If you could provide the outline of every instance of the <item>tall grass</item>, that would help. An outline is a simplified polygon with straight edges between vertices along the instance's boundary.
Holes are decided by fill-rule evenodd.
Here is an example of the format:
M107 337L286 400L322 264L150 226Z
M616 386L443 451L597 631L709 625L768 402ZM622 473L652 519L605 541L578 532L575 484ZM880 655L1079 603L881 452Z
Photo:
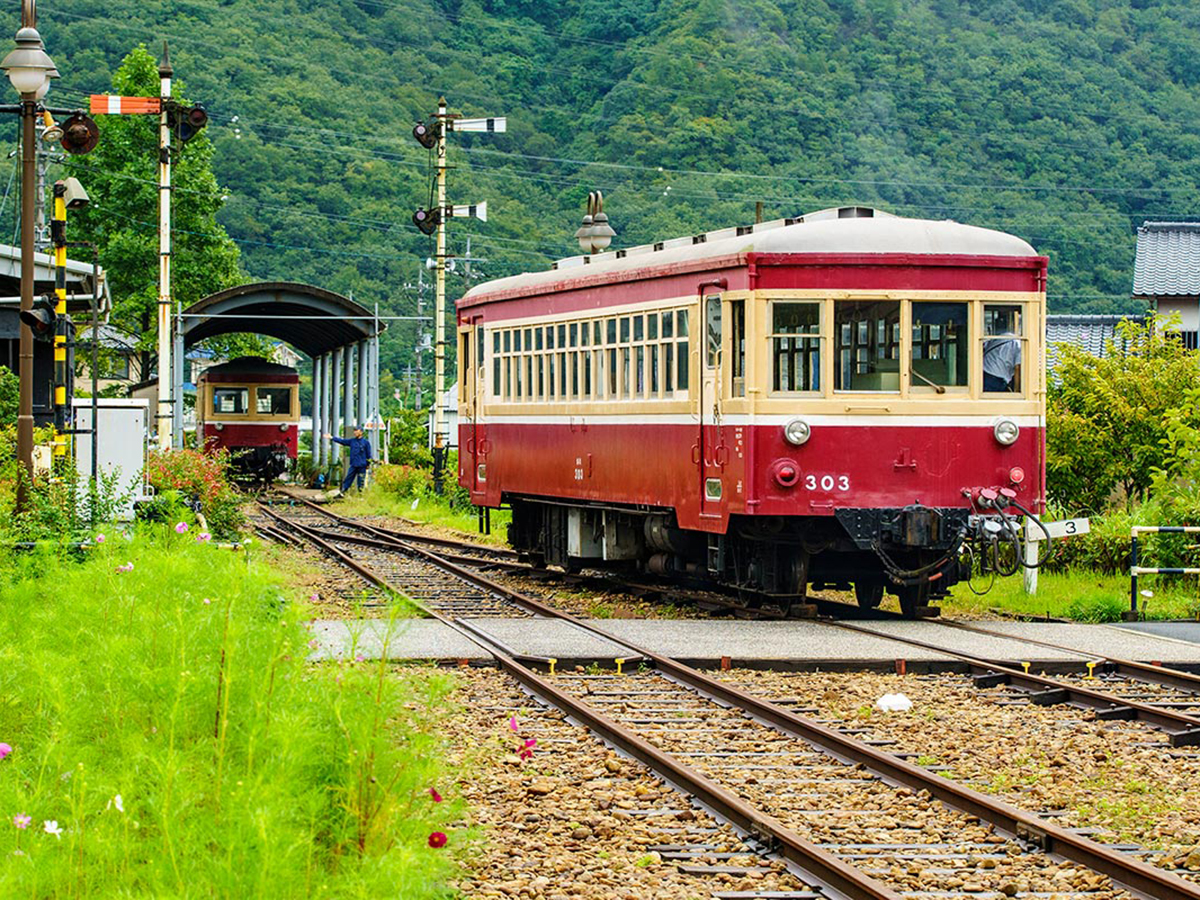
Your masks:
M448 794L438 726L453 679L435 673L402 682L384 662L343 661L313 667L302 612L281 600L282 586L269 567L163 528L128 540L113 536L81 561L44 552L0 561L0 742L13 748L0 762L0 895L16 897L440 897L454 864L456 801L435 802L430 787ZM429 835L450 832L450 848L430 848ZM61 836L46 830L57 821Z

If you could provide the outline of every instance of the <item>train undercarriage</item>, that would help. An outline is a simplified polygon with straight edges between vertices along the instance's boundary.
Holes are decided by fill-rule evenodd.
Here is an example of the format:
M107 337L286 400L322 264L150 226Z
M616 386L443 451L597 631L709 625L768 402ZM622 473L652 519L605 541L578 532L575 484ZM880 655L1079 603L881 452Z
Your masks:
M967 509L936 509L917 505L898 509L847 509L832 516L810 517L732 516L725 534L711 534L679 528L671 510L570 505L534 499L513 499L509 540L514 549L536 564L549 564L572 571L591 566L646 573L686 585L734 590L750 605L770 607L790 615L812 611L807 591L853 590L860 608L877 608L886 592L897 596L903 615L912 618L938 614L934 602L962 577L959 550L979 527Z

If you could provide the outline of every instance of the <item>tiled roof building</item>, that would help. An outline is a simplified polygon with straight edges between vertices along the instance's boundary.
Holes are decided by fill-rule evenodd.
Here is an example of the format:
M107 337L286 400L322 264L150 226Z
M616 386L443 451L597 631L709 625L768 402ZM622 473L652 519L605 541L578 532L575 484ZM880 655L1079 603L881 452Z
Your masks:
M1200 223L1146 222L1138 229L1133 288L1133 298L1149 301L1160 316L1180 315L1180 329L1186 347L1197 348L1200 329Z
M1057 367L1059 353L1057 345L1061 343L1071 344L1096 357L1105 357L1109 343L1116 337L1118 323L1127 319L1139 319L1139 316L1111 315L1046 315L1046 363L1048 372L1053 372Z

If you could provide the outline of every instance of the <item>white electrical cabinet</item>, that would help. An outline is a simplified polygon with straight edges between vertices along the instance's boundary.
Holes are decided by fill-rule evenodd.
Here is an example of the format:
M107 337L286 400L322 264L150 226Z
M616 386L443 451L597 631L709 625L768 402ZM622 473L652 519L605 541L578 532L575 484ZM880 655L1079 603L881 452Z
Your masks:
M130 520L134 517L134 502L146 497L144 469L146 461L149 424L149 401L144 399L97 398L98 429L95 436L97 451L98 473L101 484L115 478L116 492L123 500L116 512L117 519ZM93 434L75 434L76 468L81 484L87 484L92 474ZM92 398L73 398L75 429L92 429Z

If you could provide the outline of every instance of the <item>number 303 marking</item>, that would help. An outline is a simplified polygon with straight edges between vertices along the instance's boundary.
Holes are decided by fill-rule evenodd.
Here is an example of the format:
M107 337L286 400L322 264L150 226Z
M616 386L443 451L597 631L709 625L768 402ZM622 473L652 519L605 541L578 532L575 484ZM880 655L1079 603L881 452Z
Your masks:
M849 475L823 475L807 474L805 478L804 488L811 491L818 490L830 492L835 488L839 491L847 491L850 487Z

